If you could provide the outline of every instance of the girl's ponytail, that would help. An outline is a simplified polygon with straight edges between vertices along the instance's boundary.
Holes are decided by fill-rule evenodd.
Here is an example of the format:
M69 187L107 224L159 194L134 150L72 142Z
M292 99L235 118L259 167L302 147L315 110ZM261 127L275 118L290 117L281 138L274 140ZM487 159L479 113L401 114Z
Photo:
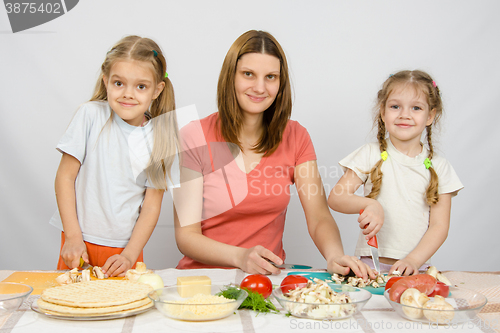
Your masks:
M171 168L180 149L178 135L177 117L175 111L175 99L173 86L169 78L165 75L163 79L165 86L161 93L153 102L151 107L152 123L154 130L154 142L153 149L151 154L149 166L146 170L148 178L155 188L160 189L168 190L166 175L171 179Z

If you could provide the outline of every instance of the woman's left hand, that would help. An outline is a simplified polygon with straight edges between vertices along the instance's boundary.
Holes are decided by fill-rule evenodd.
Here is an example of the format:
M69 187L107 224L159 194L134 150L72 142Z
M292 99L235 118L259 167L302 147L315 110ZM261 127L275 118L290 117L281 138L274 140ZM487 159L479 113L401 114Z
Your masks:
M342 256L328 261L327 266L328 264L327 270L331 273L335 273L343 275L347 275L351 269L354 272L356 276L361 277L366 281L369 276L372 280L376 278L376 275L372 269L358 258L354 256L344 255Z
M134 263L129 259L123 255L117 254L108 258L105 264L101 268L106 277L121 276L125 276L126 271L133 267Z
M392 271L398 271L402 274L407 276L410 275L418 274L420 265L419 265L411 259L406 257L402 259L395 262L392 266L389 272L390 275L394 272Z

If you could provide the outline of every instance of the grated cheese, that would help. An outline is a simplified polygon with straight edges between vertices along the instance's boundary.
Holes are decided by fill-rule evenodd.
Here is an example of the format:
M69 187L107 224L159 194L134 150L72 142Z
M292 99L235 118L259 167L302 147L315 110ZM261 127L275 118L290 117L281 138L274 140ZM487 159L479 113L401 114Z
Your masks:
M196 294L191 298L184 300L174 301L169 304L164 304L163 309L170 316L178 319L187 320L210 320L224 317L236 310L237 304L234 300L228 299L222 296L200 294ZM180 303L178 304L171 304L173 303Z

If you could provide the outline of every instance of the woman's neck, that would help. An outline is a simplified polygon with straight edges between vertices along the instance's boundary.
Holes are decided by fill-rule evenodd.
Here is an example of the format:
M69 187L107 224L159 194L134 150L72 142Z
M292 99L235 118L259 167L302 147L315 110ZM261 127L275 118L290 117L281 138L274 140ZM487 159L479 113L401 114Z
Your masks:
M264 114L260 113L258 114L245 114L244 117L243 125L241 129L238 137L244 148L251 148L255 146L258 142L261 137L263 130L262 120Z

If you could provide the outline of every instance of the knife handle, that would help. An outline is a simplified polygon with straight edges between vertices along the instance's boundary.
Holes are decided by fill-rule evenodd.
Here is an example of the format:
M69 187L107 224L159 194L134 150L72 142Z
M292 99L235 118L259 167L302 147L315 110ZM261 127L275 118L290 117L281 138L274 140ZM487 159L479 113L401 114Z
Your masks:
M378 243L376 235L375 235L367 241L367 244L370 246L374 247L378 249ZM361 215L362 214L364 210L362 209L361 209L359 214ZM369 224L365 225L364 230L368 226L368 225Z

